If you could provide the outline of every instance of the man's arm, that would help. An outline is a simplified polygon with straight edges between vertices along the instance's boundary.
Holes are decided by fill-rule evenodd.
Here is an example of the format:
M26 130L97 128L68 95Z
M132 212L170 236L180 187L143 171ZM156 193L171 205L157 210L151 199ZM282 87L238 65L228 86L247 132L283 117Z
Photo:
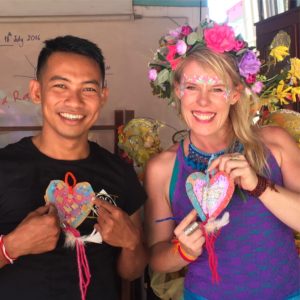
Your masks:
M126 213L119 208L112 205L102 200L97 199L95 202L98 212L98 223L94 226L101 234L104 241L113 246L122 248L118 261L117 268L119 275L123 278L129 280L133 280L142 275L147 262L147 253L142 238L141 214L141 210L136 211L130 218Z
M30 254L37 254L50 251L54 249L58 241L60 230L59 221L56 208L51 205L45 205L47 206L40 207L34 211L28 214L26 218L11 232L3 237L3 243L6 251L11 258L17 259L18 257ZM0 251L0 268L1 268L10 262L3 256L3 251Z
M138 228L136 238L133 238L133 242L131 246L127 248L123 248L118 261L118 271L120 276L125 279L132 280L142 275L144 271L146 265L148 261L147 253L143 239L142 231L141 218L141 209L133 214L130 218L135 227Z

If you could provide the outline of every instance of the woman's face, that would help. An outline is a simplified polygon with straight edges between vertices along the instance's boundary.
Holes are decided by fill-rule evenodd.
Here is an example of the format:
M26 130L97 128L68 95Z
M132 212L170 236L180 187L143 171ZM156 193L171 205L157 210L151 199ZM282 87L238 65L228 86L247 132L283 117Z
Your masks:
M236 103L239 98L239 93L234 90L231 81L229 86L224 83L222 79L217 76L217 74L210 69L202 66L195 61L190 61L185 67L183 71L180 84L176 88L176 96L180 99L181 111L182 116L188 126L193 134L204 136L218 135L228 128L229 120L229 114L230 106Z

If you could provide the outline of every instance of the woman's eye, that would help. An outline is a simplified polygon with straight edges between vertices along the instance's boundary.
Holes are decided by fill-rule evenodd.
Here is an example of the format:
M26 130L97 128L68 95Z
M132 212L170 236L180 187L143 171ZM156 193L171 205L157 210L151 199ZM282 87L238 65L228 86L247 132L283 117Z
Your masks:
M198 89L194 86L192 85L189 85L185 86L185 89L190 90L194 90Z
M211 91L217 93L224 93L225 91L225 89L224 88L216 87L214 88L212 88Z

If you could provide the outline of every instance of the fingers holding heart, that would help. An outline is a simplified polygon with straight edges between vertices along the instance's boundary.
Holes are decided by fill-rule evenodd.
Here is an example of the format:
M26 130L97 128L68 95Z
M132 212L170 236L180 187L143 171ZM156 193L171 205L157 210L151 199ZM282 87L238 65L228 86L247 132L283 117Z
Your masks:
M180 243L181 247L190 255L197 257L202 253L202 249L204 242L205 244L205 239L201 228L200 227L199 223L195 221L197 214L196 210L192 210L179 224L175 229L174 233ZM189 228L193 228L192 230Z
M127 214L119 208L103 200L95 199L94 204L96 205L98 214L97 223L95 226L96 230L99 231L105 242L113 246L127 248L129 249L133 247L132 245L136 245L140 235L139 228L136 227L133 222Z
M207 170L208 172L212 172L215 169L226 172L229 176L232 181L243 189L250 190L254 186L255 188L255 182L257 181L257 177L255 172L245 157L245 156L239 153L233 153L231 154L226 154L214 160Z

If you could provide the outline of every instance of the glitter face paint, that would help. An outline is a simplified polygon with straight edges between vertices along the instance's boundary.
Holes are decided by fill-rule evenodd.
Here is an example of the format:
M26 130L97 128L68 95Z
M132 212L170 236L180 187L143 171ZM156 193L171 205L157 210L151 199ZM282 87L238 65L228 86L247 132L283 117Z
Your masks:
M223 100L227 101L231 91L229 88L224 85L223 81L216 76L209 76L205 75L201 76L196 75L189 77L184 74L180 86L180 94L181 98L185 96L195 97L202 94L205 87L208 92L208 96L210 100L219 100L217 101Z

